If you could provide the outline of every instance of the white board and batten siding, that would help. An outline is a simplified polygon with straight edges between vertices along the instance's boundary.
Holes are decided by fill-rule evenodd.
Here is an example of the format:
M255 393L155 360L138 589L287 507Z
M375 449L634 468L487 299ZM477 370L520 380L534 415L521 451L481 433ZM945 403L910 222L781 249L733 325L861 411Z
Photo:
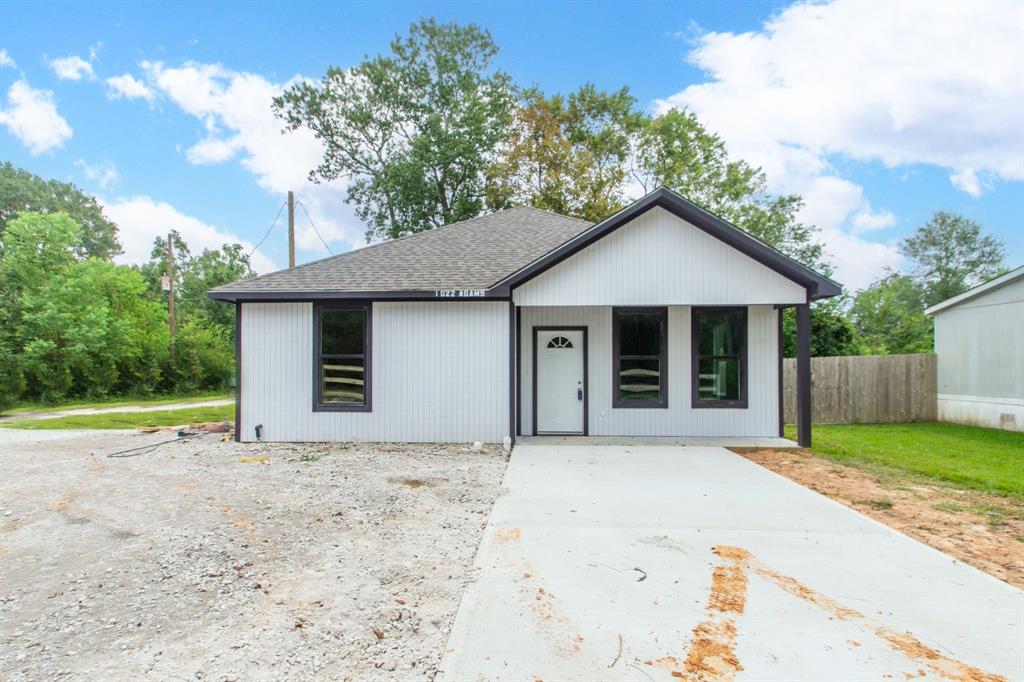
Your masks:
M808 300L805 288L662 208L657 206L517 288L512 295L519 306L697 305L801 304Z
M498 442L509 433L509 315L507 302L374 302L372 325L372 412L313 412L313 305L307 302L245 303L242 307L241 440L255 441L255 426L262 423L264 440L302 442L337 441L385 442Z
M748 307L748 407L744 409L705 408L693 409L691 405L691 311L690 306L668 306L668 408L613 408L612 306L560 307L524 307L521 312L521 328L522 434L533 434L532 375L533 327L586 326L588 345L588 408L589 436L696 436L777 437L779 428L778 313L771 305L754 305Z

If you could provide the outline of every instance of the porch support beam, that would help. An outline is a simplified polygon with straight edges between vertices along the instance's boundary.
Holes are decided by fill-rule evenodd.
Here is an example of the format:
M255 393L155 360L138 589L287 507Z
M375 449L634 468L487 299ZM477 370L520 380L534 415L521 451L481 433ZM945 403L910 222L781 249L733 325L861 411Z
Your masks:
M796 305L797 349L796 363L797 397L797 421L798 445L805 447L811 447L811 417L812 413L811 394L811 349L810 316L809 303Z
M508 395L509 407L509 434L512 444L515 444L517 435L518 377L519 370L518 365L518 331L519 323L518 310L514 302L509 300L509 319L508 323L509 337L508 357L509 361L509 391Z

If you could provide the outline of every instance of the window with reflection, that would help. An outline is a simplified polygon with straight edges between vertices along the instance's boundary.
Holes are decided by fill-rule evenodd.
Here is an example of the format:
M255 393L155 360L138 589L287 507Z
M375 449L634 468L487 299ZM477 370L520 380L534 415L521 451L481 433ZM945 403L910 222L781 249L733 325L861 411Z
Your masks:
M745 308L694 308L692 316L693 334L692 344L693 362L693 407L747 407L746 375L747 314Z
M368 410L370 406L370 365L369 358L370 336L370 305L365 305L345 307L323 304L316 307L316 363L317 368L316 407L325 410Z
M667 407L667 308L616 308L613 312L614 407L657 408Z

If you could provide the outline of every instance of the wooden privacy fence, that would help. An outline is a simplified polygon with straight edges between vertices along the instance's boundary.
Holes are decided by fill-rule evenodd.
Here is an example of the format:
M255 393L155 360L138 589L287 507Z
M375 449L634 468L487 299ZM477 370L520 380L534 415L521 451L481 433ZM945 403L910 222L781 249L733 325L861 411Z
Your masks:
M865 423L937 421L937 389L936 358L935 354L909 354L905 355L817 357L811 359L812 391L812 423ZM786 359L783 366L784 416L787 423L796 423L796 359Z

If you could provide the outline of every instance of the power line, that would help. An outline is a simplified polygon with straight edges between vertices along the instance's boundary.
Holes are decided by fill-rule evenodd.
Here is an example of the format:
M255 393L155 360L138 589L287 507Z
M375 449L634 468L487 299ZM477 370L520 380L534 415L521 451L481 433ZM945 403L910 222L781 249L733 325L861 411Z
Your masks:
M276 225L283 211L287 201L284 201L281 206L273 222L261 240L253 248L248 255L250 259L262 244L264 243L271 233Z
M310 215L303 202L301 200L297 202L302 209L310 223L314 231L322 243L331 255L334 255L327 243L321 235L315 225Z

